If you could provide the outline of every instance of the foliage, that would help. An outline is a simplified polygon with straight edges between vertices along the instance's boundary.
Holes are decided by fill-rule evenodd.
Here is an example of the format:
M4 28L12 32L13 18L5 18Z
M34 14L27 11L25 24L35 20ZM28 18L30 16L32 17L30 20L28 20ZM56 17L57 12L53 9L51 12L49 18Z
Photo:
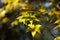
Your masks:
M1 1L3 5L4 6L0 7L0 28L1 32L2 36L1 34L2 37L0 37L1 40L54 40L60 40L60 39L59 39L60 37L59 37L58 37L60 34L59 35L60 31L59 32L60 29L60 0L59 2L56 0L51 0L49 1L45 0L47 1L41 0L36 1L38 0L1 0ZM13 36L11 39L8 39L8 37L11 38L7 35L9 35ZM58 31L58 32L55 32L56 28ZM17 39L14 38L14 36L17 37ZM50 37L48 38L46 39L46 37ZM59 38L57 39L56 37L57 37ZM12 34L9 34L10 33ZM13 35L14 34L16 35ZM15 39L12 39L13 38Z

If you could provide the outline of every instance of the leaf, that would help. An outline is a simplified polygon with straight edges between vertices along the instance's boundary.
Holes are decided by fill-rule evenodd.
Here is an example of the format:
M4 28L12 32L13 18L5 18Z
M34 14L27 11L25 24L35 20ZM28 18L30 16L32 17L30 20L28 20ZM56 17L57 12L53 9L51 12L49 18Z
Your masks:
M17 18L15 19L18 19L21 24L23 22L25 25L25 20L27 20L22 18L25 16L20 16Z
M46 12L46 9L42 7L39 11L43 13Z
M14 25L18 25L18 21L14 20L16 21L14 21L10 24L13 26Z
M32 20L31 22L30 20L30 24L28 24L29 28L34 29L35 27Z
M57 22L58 25L52 29L55 29L60 28L60 19L59 19L57 20L56 20L54 24L56 24Z
M60 19L59 19L55 21L54 24L57 23L59 24L60 23Z
M34 30L31 32L33 37L37 34L35 33L40 33L41 35L40 29L41 25L36 25Z
M5 17L2 21L2 23L6 23L10 20L9 19Z
M21 3L20 5L22 9L26 10L27 8L28 10L28 4L24 3Z
M5 8L5 9L7 12L12 10L13 9L13 5L12 4L8 4Z
M36 35L36 31L33 31L31 32L33 37Z
M60 40L60 36L55 38L53 39L55 40Z
M14 8L18 7L20 3L19 4L18 0L14 1L13 4Z
M58 28L60 28L60 24L55 27L52 29L54 30Z
M60 9L59 5L57 5L57 9L58 7Z
M11 3L18 0L3 0L1 1L5 4L7 3Z
M0 11L0 18L4 17L6 13L5 9L4 11L3 9L1 13Z

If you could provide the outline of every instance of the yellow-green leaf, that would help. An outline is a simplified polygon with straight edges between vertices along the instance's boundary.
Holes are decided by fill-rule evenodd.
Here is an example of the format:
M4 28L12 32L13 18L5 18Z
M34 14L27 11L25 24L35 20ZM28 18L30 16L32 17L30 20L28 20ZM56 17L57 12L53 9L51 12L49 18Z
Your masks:
M60 36L55 38L53 39L55 40L60 40Z

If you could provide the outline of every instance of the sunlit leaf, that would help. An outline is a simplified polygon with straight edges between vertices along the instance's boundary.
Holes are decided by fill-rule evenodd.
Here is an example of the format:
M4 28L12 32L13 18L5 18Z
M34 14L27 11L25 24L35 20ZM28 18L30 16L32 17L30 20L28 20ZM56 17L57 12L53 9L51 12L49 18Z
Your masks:
M5 8L5 9L7 12L12 10L13 7L12 4L8 4Z
M53 40L60 40L60 35L59 37L57 37Z
M28 4L24 3L21 3L20 6L23 7L21 8L25 10L28 9Z
M35 27L33 31L31 32L33 37L37 34L35 33L40 33L41 35L40 29L41 25L35 25Z
M60 19L59 19L54 22L56 23L60 23Z
M39 11L43 13L47 11L46 10L45 8L40 8L40 10Z
M28 26L32 29L36 28L35 27L32 20L31 22L30 20L30 24Z
M57 9L58 7L60 9L59 5L57 5Z
M6 4L7 3L11 3L15 1L18 1L16 0L2 0L2 2Z
M54 29L54 30L58 28L60 28L60 24L58 25L52 29Z
M10 20L8 18L4 18L2 21L2 23L6 23Z
M14 1L13 4L14 8L18 7L20 3L19 4L18 0Z
M2 10L2 12L0 12L0 18L5 16L6 12L5 10Z
M18 22L16 21L14 21L10 24L13 26L14 25L18 25Z

